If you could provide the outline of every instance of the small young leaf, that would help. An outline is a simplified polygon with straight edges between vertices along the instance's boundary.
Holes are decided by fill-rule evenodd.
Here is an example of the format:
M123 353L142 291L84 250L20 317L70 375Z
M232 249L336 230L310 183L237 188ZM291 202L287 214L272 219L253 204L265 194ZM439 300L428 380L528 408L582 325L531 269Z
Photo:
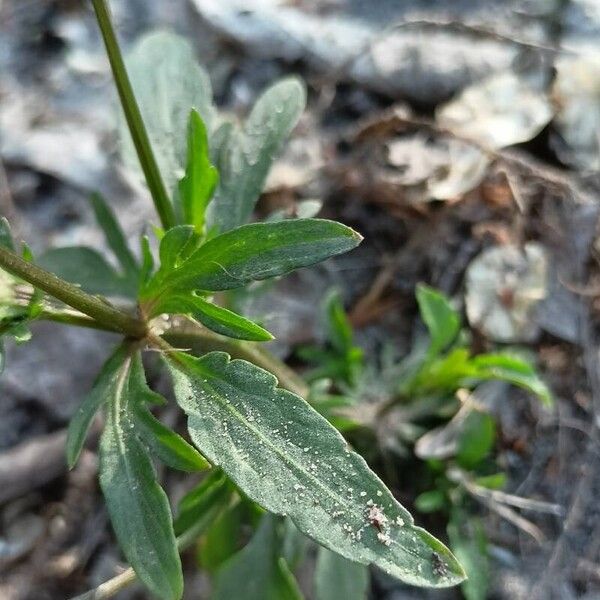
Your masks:
M270 515L264 515L259 527L249 544L225 563L216 576L212 600L230 600L240 596L240 589L243 589L243 600L302 600L302 595L295 580L289 571L283 559L279 559L280 542L276 530L276 519Z
M315 575L315 600L322 600L366 600L369 582L369 572L366 566L349 560L321 546L318 552Z
M217 170L210 162L207 135L205 125L197 111L191 110L188 129L188 150L186 171L184 176L179 183L180 198L182 206L182 215L185 223L193 226L198 234L202 234L204 230L206 209L212 197L219 178Z
M0 246L8 249L14 252L15 248L11 230L8 220L4 217L0 217Z
M475 479L475 483L479 486L489 489L496 489L494 490L502 489L506 484L507 478L506 474L502 472L499 472L491 475L482 476Z
M496 435L496 427L494 419L489 414L476 411L471 411L467 417L464 423L458 443L457 454L457 460L459 464L465 468L472 468L488 456L494 444Z
M100 443L100 482L114 530L121 548L137 575L148 588L161 599L174 600L181 598L183 587L182 569L173 528L168 498L156 480L154 469L143 446L137 438L130 404L137 402L135 389L130 386L129 358L122 366L110 397L106 425Z
M430 287L423 285L417 286L416 295L421 316L427 327L431 338L429 354L434 357L452 343L458 334L460 329L460 318L458 314L450 304L447 298L440 292Z
M151 298L166 291L172 293L181 292L188 293L195 290L216 291L242 287L251 281L271 278L304 266L308 266L352 249L360 243L361 236L349 228L336 222L318 219L298 220L245 225L213 238L188 255L188 249L194 240L188 232L189 239L184 237L184 231L178 232L177 244L169 243L168 250L163 247L171 233L184 228L175 228L167 233L161 244L161 269L143 292L142 298ZM175 268L164 268L165 259Z
M129 279L117 273L97 251L84 246L75 246L71 247L53 248L38 257L37 264L66 280L79 285L88 293L115 296L134 297L137 291L137 282L135 278Z
M95 215L97 221L104 233L106 241L120 264L125 277L130 278L137 279L139 270L139 266L128 245L124 234L114 214L104 198L98 192L91 195L91 202Z
M552 393L547 386L540 378L533 367L526 361L516 356L504 353L505 354L485 354L474 357L470 362L477 371L476 377L482 379L496 379L506 381L529 391L537 396L547 407L551 407L553 403Z
M84 399L69 423L66 446L68 468L73 468L78 459L93 419L96 413L114 392L120 370L126 358L128 348L124 345L120 345L104 364L91 390Z
M136 431L155 456L172 468L187 472L201 471L210 468L209 463L200 455L198 451L177 434L168 428L152 415L147 405L163 401L161 397L149 389L146 382L141 359L139 355L134 358L129 379L129 393L135 400L133 407Z
M374 563L390 574L410 583L427 586L447 586L456 584L464 577L461 567L442 544L422 529L414 526L412 517L397 501L360 456L350 450L341 435L320 415L298 396L275 387L277 382L273 375L243 360L231 361L225 353L213 352L199 358L180 353L172 353L166 358L172 374L177 401L188 415L188 427L193 442L212 463L221 466L230 478L253 500L271 512L288 515L302 532L334 551L363 564ZM438 553L445 566L444 576L437 574L432 563L432 551Z
M176 295L168 297L164 303L158 305L154 312L176 314L189 314L205 326L213 331L231 338L254 341L268 341L275 339L269 332L255 323L229 310L209 302L194 294Z
M335 349L339 352L345 352L353 348L353 331L341 301L339 293L335 292L329 294L325 302L326 321L328 334L328 338Z
M220 184L215 198L211 206L211 224L217 226L220 231L224 232L244 224L248 220L263 189L271 165L280 148L295 126L306 104L306 92L303 84L299 79L290 77L276 83L265 91L257 101L241 131L229 129L224 136L226 141L220 155L218 166L221 177Z
M139 287L142 288L147 284L153 274L154 266L154 257L153 257L148 236L145 235L140 238L140 242L142 258L142 263L139 274Z

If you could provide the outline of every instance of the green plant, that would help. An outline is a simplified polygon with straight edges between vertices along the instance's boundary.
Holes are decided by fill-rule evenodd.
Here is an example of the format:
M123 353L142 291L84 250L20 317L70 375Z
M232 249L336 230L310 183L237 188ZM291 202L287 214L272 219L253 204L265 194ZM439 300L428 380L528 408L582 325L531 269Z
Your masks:
M484 530L476 510L477 502L492 507L502 504L500 514L511 519L510 504L523 505L526 500L500 492L507 479L493 457L497 426L491 408L496 383L504 382L518 386L537 396L548 408L552 403L551 393L530 363L516 350L471 355L468 345L468 336L461 328L460 314L443 294L429 286L419 285L416 294L421 318L429 335L418 340L408 356L399 361L391 352L384 352L378 364L366 364L359 349L354 346L352 329L337 295L329 296L323 311L328 323L328 339L324 348L302 348L298 355L316 365L310 397L313 405L333 423L356 437L358 443L366 430L374 434L382 454L378 457L371 452L371 461L387 463L389 453L397 453L424 461L425 469L413 481L417 488L415 507L419 512L444 514L452 550L466 569L468 579L461 585L467 600L485 600L489 581L488 546Z
M355 248L362 238L345 225L317 218L247 224L274 156L293 127L304 105L304 87L294 78L276 83L261 96L242 128L223 120L213 108L208 79L192 60L189 47L174 36L159 34L146 38L131 58L132 87L117 43L105 0L92 1L110 61L128 130L123 150L134 148L160 220L157 268L148 237L141 238L141 260L136 259L108 205L97 195L91 200L95 215L120 266L116 270L90 248L63 248L48 252L35 263L26 247L22 257L16 254L6 221L0 231L0 265L3 270L1 330L21 342L28 337L26 323L40 318L116 332L123 338L102 368L93 388L69 424L67 456L70 467L76 463L96 411L104 409L105 424L100 443L100 482L117 540L137 576L155 596L166 599L182 597L183 579L179 552L206 531L208 538L226 544L218 529L235 530L241 503L258 528L250 543L237 554L237 547L216 545L203 555L208 567L223 564L216 576L215 598L231 598L233 593L249 598L297 598L300 594L290 569L303 533L341 557L321 554L319 596L326 599L326 573L354 573L358 564L375 564L391 575L418 586L453 586L465 577L461 566L447 548L418 526L359 455L352 451L341 435L297 393L306 391L302 380L267 353L244 341L268 341L272 335L259 325L215 302L215 295L307 266ZM173 382L175 400L187 415L191 444L161 423L150 410L166 401L148 387L142 355L147 349L159 352ZM153 458L184 472L209 472L181 502L174 521L168 499L157 480ZM242 588L231 589L232 572Z

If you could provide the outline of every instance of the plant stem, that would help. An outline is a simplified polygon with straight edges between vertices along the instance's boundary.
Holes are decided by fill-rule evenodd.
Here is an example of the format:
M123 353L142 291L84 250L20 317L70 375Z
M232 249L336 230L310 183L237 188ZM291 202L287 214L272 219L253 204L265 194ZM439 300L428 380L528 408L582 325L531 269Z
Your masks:
M118 331L130 337L141 338L146 335L147 328L145 323L137 318L115 308L104 300L88 294L78 287L35 265L24 260L7 249L0 247L0 267L20 278L57 299L87 315L111 331Z
M163 338L171 345L180 348L190 348L195 354L211 351L225 351L234 358L244 359L274 374L282 387L306 399L308 395L309 387L295 371L269 352L255 344L230 339L188 322L181 322L163 334Z
M125 66L112 23L108 6L106 0L92 0L98 23L104 42L119 96L133 141L156 209L164 229L169 229L176 224L174 211L158 167L139 107L136 100Z

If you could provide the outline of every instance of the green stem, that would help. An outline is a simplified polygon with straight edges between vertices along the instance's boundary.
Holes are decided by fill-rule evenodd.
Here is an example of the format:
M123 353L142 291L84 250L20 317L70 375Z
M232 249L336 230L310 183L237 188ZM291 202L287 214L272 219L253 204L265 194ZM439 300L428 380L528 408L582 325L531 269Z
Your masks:
M158 167L144 123L125 66L112 23L108 6L106 0L92 0L98 23L104 42L120 99L131 135L151 194L162 225L165 230L173 227L176 223L174 211Z
M282 387L306 399L309 391L308 386L296 372L269 352L252 343L235 340L225 337L191 323L181 322L163 334L163 338L173 347L191 349L194 354L198 354L213 351L225 351L234 358L244 359L270 372L276 376Z
M0 246L0 267L68 305L87 315L111 331L118 331L130 337L141 338L146 335L147 328L145 323L133 316L118 310L104 300L87 294L78 287L35 265L24 260L15 254Z

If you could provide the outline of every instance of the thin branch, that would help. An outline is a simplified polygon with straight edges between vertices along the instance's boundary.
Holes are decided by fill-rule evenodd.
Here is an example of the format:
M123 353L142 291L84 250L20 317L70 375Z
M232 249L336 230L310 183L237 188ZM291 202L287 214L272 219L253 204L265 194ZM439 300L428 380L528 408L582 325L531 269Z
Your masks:
M115 308L106 301L86 293L80 288L64 280L34 264L26 261L5 248L0 247L0 267L68 305L87 315L112 331L116 330L134 338L143 338L146 333L146 324L142 321L135 317Z
M125 66L111 19L109 10L106 0L92 0L98 23L105 45L118 92L130 132L151 194L158 214L164 229L169 229L176 224L175 214L156 161L148 135Z

